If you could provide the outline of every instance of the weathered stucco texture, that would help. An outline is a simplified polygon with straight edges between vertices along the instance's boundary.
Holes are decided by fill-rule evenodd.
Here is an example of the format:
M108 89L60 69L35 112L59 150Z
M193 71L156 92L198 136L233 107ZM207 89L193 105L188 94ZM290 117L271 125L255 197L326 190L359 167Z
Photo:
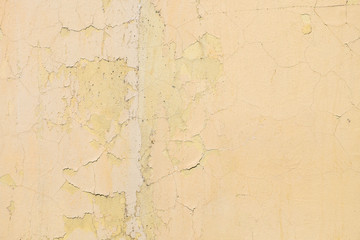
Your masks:
M352 0L97 0L0 0L0 239L13 240L232 240L360 240L360 0Z

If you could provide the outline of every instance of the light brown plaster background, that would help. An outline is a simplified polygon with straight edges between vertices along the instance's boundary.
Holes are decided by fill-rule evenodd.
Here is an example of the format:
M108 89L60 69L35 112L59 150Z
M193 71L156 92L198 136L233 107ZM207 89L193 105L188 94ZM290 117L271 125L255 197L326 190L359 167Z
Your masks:
M0 0L0 239L29 240L101 239L232 240L359 240L360 234L360 2L356 0L258 0L254 1L224 0Z

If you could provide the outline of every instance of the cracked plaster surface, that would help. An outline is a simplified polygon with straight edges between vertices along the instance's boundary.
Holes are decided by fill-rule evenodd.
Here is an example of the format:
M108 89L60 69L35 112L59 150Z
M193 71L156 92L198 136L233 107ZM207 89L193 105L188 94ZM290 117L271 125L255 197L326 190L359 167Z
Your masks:
M189 0L0 0L0 240L133 239L263 240L267 239L356 240L360 238L360 76L360 2L356 0L299 0L293 1Z

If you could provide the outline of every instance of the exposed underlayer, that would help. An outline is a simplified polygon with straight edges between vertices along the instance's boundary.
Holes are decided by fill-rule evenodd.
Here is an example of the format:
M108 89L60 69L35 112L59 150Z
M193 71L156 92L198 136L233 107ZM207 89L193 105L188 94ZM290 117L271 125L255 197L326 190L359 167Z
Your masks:
M258 240L359 240L360 233L360 0L298 0L294 1L186 0L0 0L0 239L8 240L78 240L82 239L193 240L231 239Z

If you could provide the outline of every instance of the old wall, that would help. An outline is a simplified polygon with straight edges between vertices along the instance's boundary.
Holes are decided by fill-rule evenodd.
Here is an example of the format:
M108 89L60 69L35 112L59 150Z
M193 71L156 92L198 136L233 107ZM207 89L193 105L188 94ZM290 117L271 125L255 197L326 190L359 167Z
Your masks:
M196 239L293 240L358 240L360 235L360 2L356 0L327 0L265 1L221 0L0 0L0 239L11 240L153 239L176 240Z

